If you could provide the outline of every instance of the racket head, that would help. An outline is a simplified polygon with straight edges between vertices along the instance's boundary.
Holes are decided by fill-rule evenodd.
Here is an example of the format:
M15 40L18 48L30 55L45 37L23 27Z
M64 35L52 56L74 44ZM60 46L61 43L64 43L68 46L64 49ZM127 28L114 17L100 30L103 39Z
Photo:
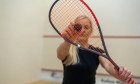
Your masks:
M82 0L56 0L51 7L49 13L49 20L52 26L60 36L72 44L76 46L85 48L89 49L92 49L88 47L85 47L84 44L84 43L85 42L81 43L79 43L83 45L78 45L80 44L75 41L70 40L70 39L65 37L64 35L63 37L63 33L66 29L70 23L70 22L75 21L76 18L82 16L86 16L90 19L92 26L92 30L93 30L88 40L89 45L91 45L96 48L94 50L100 53L100 55L103 50L107 56L108 55L109 57L109 55L106 48L103 37L100 27L99 23L95 15L89 6ZM76 29L75 31L77 31ZM79 36L80 38L80 35Z

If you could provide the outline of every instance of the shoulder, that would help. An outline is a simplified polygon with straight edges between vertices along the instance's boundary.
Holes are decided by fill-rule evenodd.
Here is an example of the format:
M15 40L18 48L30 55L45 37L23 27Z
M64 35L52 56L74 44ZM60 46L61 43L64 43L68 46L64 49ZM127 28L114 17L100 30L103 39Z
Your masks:
M106 52L102 49L98 47L95 47L91 45L89 45L89 48L96 51L101 53L105 53Z

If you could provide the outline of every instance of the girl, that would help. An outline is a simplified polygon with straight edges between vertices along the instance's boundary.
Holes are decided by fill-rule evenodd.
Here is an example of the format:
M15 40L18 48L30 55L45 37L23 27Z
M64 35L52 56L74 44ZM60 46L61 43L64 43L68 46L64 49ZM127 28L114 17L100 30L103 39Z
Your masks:
M95 79L96 71L100 62L102 66L108 73L121 81L126 82L126 80L128 80L132 77L132 73L126 68L122 66L121 65L118 73L116 70L115 70L113 65L105 58L94 53L88 52L90 51L83 50L72 45L68 42L64 40L64 42L60 44L57 50L57 54L58 58L62 61L63 65L64 73L63 83L61 84L95 84ZM86 16L80 16L76 18L75 21L70 23L68 27L63 33L63 37L64 36L70 40L75 42L85 47L95 48L94 46L90 45L89 45L88 41L90 34L91 36L92 31L94 31L92 27L92 23L90 19ZM74 25L78 23L81 24L82 28L80 32L74 30ZM76 34L77 32L78 36ZM102 53L104 53L103 51Z

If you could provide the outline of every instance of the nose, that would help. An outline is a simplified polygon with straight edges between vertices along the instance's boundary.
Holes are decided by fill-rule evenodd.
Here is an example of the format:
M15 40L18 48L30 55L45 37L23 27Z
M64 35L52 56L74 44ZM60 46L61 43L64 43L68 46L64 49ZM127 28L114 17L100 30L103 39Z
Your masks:
M85 31L84 27L82 27L81 32L82 33L86 32Z

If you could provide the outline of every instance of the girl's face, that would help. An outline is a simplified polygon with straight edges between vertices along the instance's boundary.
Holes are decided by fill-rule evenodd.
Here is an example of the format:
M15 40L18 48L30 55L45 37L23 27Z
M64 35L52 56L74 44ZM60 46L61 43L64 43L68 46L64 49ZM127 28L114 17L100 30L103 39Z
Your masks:
M88 40L88 39L92 32L92 27L90 22L88 18L83 18L85 19L79 19L77 23L81 24L82 26L82 28L80 32L79 38L77 39L78 41L81 40L86 40L84 41Z

